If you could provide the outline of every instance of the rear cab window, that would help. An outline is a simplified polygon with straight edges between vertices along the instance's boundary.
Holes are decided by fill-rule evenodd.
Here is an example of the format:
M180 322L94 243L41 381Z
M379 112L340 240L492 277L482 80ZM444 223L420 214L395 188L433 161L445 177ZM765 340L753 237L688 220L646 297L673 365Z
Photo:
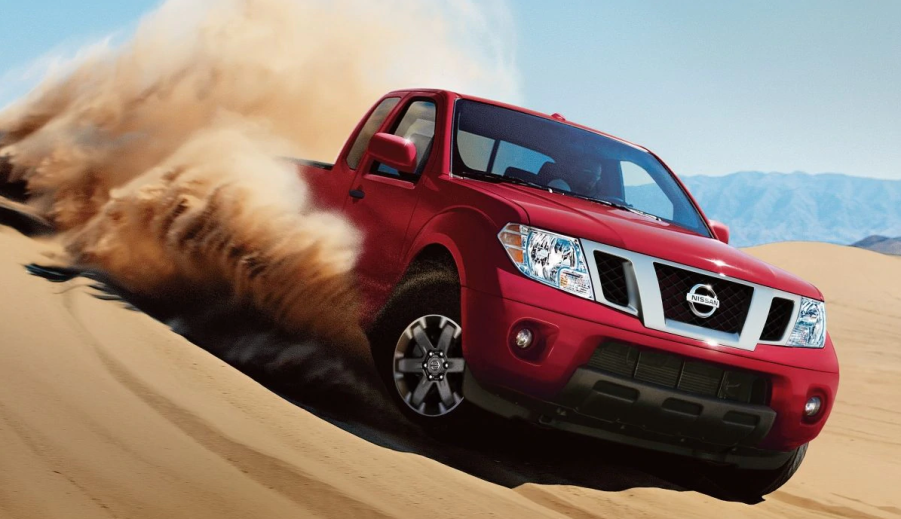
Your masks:
M534 150L505 141L497 141L486 137L463 131L459 131L457 135L459 152L463 161L469 168L502 176L514 170L519 170L537 175L545 163L554 162L552 158Z

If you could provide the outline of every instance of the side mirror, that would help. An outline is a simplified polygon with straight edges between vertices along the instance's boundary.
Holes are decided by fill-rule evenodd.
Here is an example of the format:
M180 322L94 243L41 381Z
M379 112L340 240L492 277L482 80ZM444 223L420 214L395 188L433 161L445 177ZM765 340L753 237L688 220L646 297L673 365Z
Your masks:
M368 151L374 159L384 164L401 172L408 173L412 173L416 166L416 159L417 151L414 143L399 136L386 133L376 133L371 139L368 147Z
M712 230L716 238L723 243L728 244L729 242L730 234L729 227L725 224L721 222L714 220L710 220L709 223Z

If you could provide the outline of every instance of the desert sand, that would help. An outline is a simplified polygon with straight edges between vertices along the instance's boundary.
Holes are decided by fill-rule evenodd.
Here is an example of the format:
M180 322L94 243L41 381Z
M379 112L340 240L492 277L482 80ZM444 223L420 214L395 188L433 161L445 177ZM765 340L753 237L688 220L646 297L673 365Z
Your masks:
M901 357L897 336L901 330L901 258L845 247L813 243L783 243L750 249L750 253L815 282L827 296L830 328L843 367L839 399L824 433L813 443L801 471L784 487L757 505L725 502L697 493L641 487L614 493L575 487L528 484L512 489L490 483L422 456L379 447L294 406L148 316L97 297L91 281L80 277L58 285L28 275L22 264L47 260L42 254L52 246L21 235L6 226L0 231L0 517L22 518L75 517L825 517L898 518L901 514Z

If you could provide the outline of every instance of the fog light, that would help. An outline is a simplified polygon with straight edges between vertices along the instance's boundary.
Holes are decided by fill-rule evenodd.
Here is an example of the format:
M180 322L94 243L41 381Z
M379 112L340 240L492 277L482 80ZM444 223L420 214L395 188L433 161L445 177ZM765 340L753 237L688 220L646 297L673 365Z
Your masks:
M526 349L530 347L532 343L534 336L532 331L526 328L522 328L516 335L515 338L515 342L516 346L522 349Z
M822 400L816 396L812 396L806 403L804 409L804 414L809 417L812 417L818 414L821 408Z

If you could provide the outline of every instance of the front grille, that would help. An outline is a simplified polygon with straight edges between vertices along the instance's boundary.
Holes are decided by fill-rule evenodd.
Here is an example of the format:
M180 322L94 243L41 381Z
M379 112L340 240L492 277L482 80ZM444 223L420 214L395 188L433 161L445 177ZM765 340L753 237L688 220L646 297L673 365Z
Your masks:
M685 362L682 368L681 377L678 385L680 389L692 393L711 396L718 394L719 388L724 374L724 370L716 366L698 362Z
M623 376L632 379L638 359L639 350L635 348L619 343L610 342L597 349L589 361L589 366L614 374Z
M790 300L782 298L774 298L771 304L763 331L761 332L760 340L765 341L780 341L785 334L786 330L790 323L791 316L794 309L794 302Z
M677 357L670 355L646 350L639 353L639 357L635 372L633 376L634 379L667 387L674 387L678 384L682 361Z
M594 256L597 267L602 292L604 297L608 302L621 306L628 306L629 302L629 296L625 273L625 266L628 262L628 260L598 251L594 251Z
M664 315L667 319L728 333L740 334L748 314L754 289L750 286L662 264L654 263L663 302ZM710 285L719 300L719 308L708 318L699 317L692 312L686 297L694 285Z
M617 342L606 342L596 349L588 364L590 368L623 377L683 391L687 393L738 402L765 405L768 398L768 385L766 377L755 373L733 370L710 363L695 360L673 354L643 349Z

